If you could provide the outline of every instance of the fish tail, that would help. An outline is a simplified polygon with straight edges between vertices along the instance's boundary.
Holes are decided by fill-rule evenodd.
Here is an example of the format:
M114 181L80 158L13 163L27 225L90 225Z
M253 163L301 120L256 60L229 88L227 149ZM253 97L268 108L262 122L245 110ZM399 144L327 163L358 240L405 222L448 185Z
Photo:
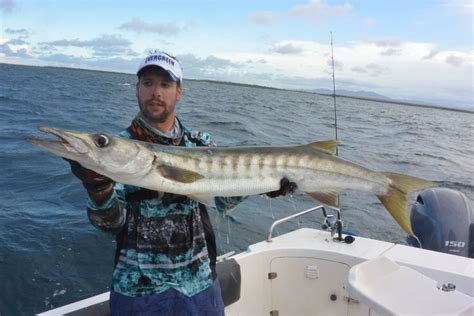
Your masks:
M419 191L426 188L435 186L434 182L411 176L393 173L383 173L389 180L388 193L384 195L376 195L397 222L406 232L412 236L415 236L412 229L408 207L408 193Z

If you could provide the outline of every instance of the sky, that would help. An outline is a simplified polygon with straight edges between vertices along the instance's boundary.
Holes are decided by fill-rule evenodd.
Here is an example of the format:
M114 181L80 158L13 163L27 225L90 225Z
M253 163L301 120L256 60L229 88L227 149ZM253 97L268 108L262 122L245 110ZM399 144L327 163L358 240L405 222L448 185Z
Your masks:
M0 0L0 63L68 67L134 73L141 59L154 50L165 51L181 60L185 78L216 80L301 90L332 89L331 33L332 34L336 84L336 90L371 91L391 98L473 108L473 77L474 55L473 22L474 2L469 0L219 0L176 0L170 1L112 0Z

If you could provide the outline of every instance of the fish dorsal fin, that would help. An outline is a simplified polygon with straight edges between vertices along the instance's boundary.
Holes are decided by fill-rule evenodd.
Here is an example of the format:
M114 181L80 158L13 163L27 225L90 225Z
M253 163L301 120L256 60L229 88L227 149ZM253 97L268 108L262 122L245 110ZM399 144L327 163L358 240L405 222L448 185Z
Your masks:
M336 149L338 144L339 144L339 141L335 140L327 140L323 141L319 141L308 144L304 146L331 154L335 154Z
M338 208L338 193L333 191L328 191L326 192L305 192L305 193L324 204L328 205L329 206Z
M191 183L201 179L205 177L200 174L189 170L188 170L176 167L161 165L157 167L157 168L161 175L165 178L175 181L185 183Z

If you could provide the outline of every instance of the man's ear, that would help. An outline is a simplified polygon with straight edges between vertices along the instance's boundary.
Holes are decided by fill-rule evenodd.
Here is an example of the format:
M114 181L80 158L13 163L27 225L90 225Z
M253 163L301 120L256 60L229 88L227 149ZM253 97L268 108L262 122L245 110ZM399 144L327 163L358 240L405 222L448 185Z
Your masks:
M182 97L182 93L183 89L182 88L182 84L178 86L177 87L177 95L176 97L177 101L180 101Z

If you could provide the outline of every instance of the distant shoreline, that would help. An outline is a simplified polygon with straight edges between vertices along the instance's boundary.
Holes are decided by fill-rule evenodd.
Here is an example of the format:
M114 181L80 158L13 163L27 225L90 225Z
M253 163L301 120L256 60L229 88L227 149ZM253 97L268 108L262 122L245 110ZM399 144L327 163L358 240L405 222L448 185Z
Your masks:
M336 98L342 98L355 99L367 101L378 102L403 105L420 107L454 111L474 114L474 110L471 111L467 109L453 108L445 106L438 105L434 105L419 103L386 99L369 98L354 96L340 95L336 94ZM288 89L272 87L250 84L222 81L203 79L184 79L186 80L202 82L207 82L217 84L224 84L255 88L269 89L272 90L287 91L307 93L319 95L324 96L333 97L333 94L328 94L319 92L300 90Z
M472 110L456 108L453 108L445 106L441 106L426 104L402 101L392 100L379 99L371 98L367 98L354 96L336 95L337 98L346 98L363 100L367 101L371 101L387 103L392 104L398 104L403 105L420 107L437 109L453 111L468 113L474 113L474 109ZM316 94L333 97L333 95L331 94L316 93Z
M447 106L418 103L399 100L370 98L355 96L340 95L336 94L336 98L345 98L376 102L381 102L385 103L421 107L426 108L446 110L473 114L474 110L447 107ZM324 96L333 97L333 93L324 93L312 91L292 89L280 88L251 84L240 83L236 82L212 80L208 79L184 79L185 81L189 80L190 81L205 82L219 84L224 84L255 88L268 89L273 90L286 91L308 93ZM53 66L42 66L30 65L14 64L0 63L0 64L29 67L33 67L57 69L66 69L76 71L87 71L120 74L134 75L133 73L129 73L112 71L80 68L76 68Z

